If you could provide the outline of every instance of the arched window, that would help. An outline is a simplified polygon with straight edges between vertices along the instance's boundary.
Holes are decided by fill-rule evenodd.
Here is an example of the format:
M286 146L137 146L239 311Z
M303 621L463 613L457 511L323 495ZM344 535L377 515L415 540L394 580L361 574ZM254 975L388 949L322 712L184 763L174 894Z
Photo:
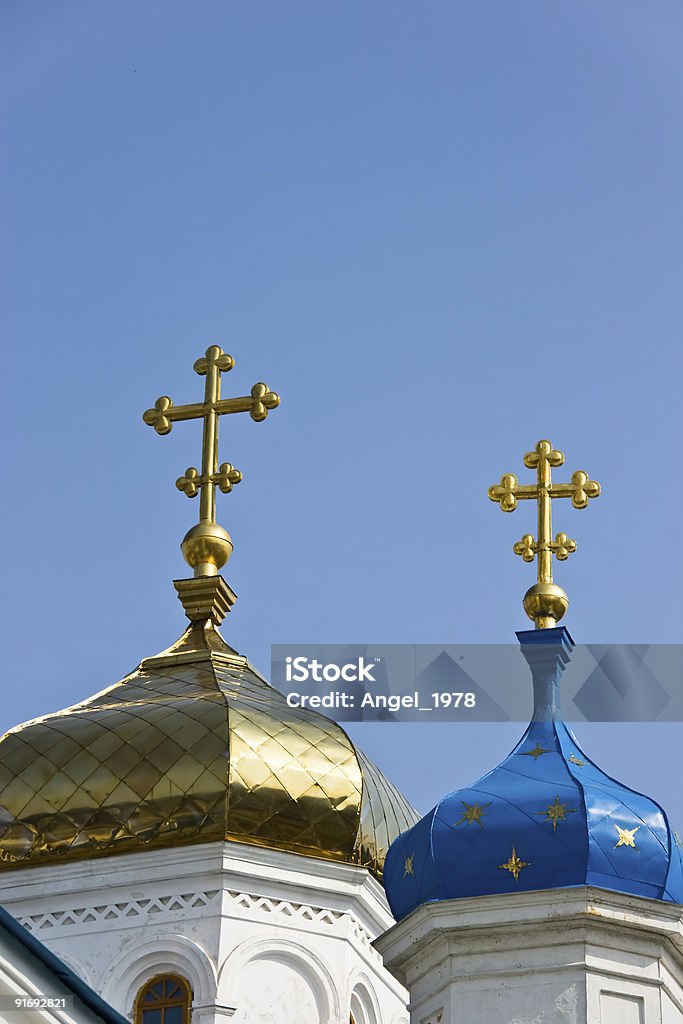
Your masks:
M136 1024L190 1024L192 994L189 984L181 977L174 975L160 975L150 980L139 993L136 1000L134 1020Z

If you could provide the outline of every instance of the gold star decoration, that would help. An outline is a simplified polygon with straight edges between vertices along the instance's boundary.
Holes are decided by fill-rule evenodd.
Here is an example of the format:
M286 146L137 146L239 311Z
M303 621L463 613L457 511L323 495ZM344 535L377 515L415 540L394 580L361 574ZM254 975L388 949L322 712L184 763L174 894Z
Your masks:
M515 847L513 846L511 855L507 862L498 866L501 869L508 870L513 876L516 882L518 881L522 869L532 864L532 862L524 862L517 854Z
M557 829L558 821L565 821L568 813L576 813L578 809L569 809L566 804L559 803L559 796L556 795L555 801L544 810L535 813L545 815L547 821L552 821L554 833Z
M468 825L475 822L481 827L483 827L482 816L486 808L490 806L490 802L482 805L477 803L471 804L461 801L464 809L461 817L455 822L455 826L465 823Z
M572 763L580 767L586 766L586 762L576 757L574 753L572 753L568 760Z
M409 875L415 877L414 866L414 859L415 853L405 857L403 878Z
M640 826L634 828L630 830L621 828L620 826L615 823L615 828L618 834L618 841L615 845L616 848L623 846L631 847L637 849L635 842L635 833L639 830Z
M536 760L544 754L550 753L551 751L541 747L537 742L536 745L533 749L528 751L522 752L522 756L531 756Z

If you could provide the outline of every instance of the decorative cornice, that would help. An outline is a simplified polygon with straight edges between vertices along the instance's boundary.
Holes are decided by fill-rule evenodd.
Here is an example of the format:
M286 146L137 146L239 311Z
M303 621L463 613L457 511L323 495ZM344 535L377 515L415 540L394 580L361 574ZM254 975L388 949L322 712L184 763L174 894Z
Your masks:
M164 914L175 911L186 912L193 909L202 909L210 905L219 894L219 890L206 891L179 895L175 894L115 903L58 910L18 917L19 921L31 932L35 933L54 928L61 928L79 925L101 924L105 922L124 921L143 916Z
M229 889L225 890L213 889L193 893L173 894L106 904L60 909L17 917L31 933L41 933L48 930L93 925L98 926L140 918L177 913L187 914L191 910L203 910L213 904L217 912L221 913L220 902L221 891L225 899L222 910L237 913L241 911L262 913L271 919L275 916L293 923L306 922L335 928L341 922L348 924L353 936L374 958L379 959L379 955L372 945L372 937L355 916L347 912L293 901L266 897L252 893Z

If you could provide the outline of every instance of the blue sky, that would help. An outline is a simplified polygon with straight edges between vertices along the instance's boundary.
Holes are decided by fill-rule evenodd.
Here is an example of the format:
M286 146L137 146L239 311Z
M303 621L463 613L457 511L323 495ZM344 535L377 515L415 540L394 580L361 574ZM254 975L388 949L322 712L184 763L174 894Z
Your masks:
M202 393L191 363L215 342L237 358L224 393L237 395L261 378L282 395L282 406L261 425L242 415L222 424L221 456L244 471L244 484L219 501L219 518L237 545L225 574L240 597L223 633L258 665L267 668L271 642L509 642L527 624L520 601L534 574L510 548L535 523L529 505L506 517L485 496L504 471L525 475L521 455L543 436L567 453L566 475L582 467L603 484L603 495L584 513L559 504L554 524L576 538L580 549L556 574L573 601L566 622L578 642L681 642L681 422L683 11L677 2L509 2L237 3L136 0L105 4L8 1L0 11L4 318L3 430L4 644L3 727L82 699L176 639L184 623L170 580L184 573L178 545L197 507L174 489L175 476L199 459L199 426L181 423L162 439L141 423L141 413L162 393L190 402ZM519 727L357 726L353 734L421 809L491 767L513 745ZM604 768L663 801L683 825L683 799L672 767L683 726L580 727L579 739Z

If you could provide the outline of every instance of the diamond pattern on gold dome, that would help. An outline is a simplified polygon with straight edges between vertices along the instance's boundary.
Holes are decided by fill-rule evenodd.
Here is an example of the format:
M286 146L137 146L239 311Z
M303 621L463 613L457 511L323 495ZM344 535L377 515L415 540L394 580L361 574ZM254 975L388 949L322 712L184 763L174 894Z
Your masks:
M365 864L379 875L390 841L416 821L415 812L337 725L317 713L288 708L285 699L224 643L217 632L196 624L167 653L147 661L124 680L82 704L13 729L0 742L0 868L216 840L224 838Z

